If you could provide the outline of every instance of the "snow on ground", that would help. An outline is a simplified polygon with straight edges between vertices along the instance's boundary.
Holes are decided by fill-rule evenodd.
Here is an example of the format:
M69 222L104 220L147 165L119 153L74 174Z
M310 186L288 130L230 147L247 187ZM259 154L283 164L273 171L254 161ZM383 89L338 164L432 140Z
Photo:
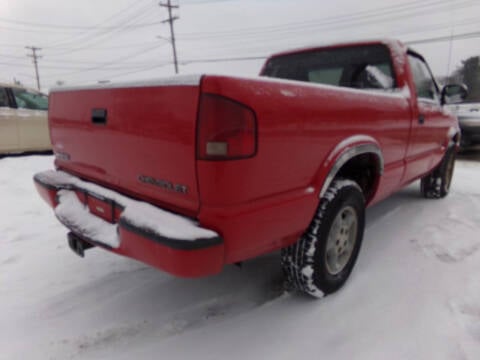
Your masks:
M480 354L480 162L458 161L451 195L442 200L426 200L419 197L418 182L367 211L367 231L357 265L350 279L342 290L320 301L296 294L283 294L278 254L269 255L245 263L242 269L231 265L216 277L188 280L175 278L137 262L97 249L88 250L83 260L72 253L65 241L66 231L36 193L31 178L35 172L51 168L52 158L48 156L0 158L0 198L3 204L0 210L0 359L285 359L308 358L343 359L463 359L478 360Z

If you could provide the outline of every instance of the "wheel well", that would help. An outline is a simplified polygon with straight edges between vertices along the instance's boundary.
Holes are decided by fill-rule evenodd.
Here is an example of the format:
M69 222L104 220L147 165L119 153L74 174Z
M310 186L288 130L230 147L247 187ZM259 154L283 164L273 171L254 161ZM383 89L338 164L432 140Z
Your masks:
M353 180L361 187L367 203L372 199L378 186L379 176L381 171L378 157L372 153L364 153L356 156L347 161L336 174L335 178L341 178Z

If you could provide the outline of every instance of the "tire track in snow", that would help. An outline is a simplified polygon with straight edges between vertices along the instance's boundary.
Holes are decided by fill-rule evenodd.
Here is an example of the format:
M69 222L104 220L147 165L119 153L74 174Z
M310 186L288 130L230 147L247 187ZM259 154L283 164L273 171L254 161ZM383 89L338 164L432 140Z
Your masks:
M468 334L469 338L460 339L459 345L465 354L465 359L477 359L480 352L480 283L478 280L478 276L473 275L468 282L468 286L465 291L454 298L449 302L450 308L462 329ZM474 354L470 357L467 355Z
M276 254L247 262L241 270L231 266L215 277L206 279L184 280L163 275L156 270L144 267L130 271L117 271L63 294L55 301L50 302L42 312L45 316L44 321L62 321L66 318L75 323L75 318L85 309L90 319L91 333L72 334L66 337L50 342L51 351L59 354L68 353L70 357L86 357L90 354L102 353L112 347L119 348L128 347L128 344L141 342L145 339L153 339L158 342L219 322L236 317L273 302L284 294L283 279ZM121 314L126 308L133 310L133 314ZM135 304L133 309L130 304Z
M461 203L462 206L449 207L448 198L442 201L445 205L445 211L441 218L436 218L434 223L426 223L419 233L417 238L411 240L412 244L419 248L428 256L433 256L445 263L454 263L462 261L476 253L480 248L480 238L478 235L478 224L480 221L480 196L457 192L450 195L456 199L455 203Z

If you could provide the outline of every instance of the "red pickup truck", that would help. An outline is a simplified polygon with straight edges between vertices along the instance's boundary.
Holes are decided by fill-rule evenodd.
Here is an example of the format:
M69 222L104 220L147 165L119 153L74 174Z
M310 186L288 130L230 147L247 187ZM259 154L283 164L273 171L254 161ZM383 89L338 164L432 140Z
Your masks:
M415 180L421 179L421 191L426 198L441 198L448 194L460 132L456 118L445 110L443 104L464 90L460 85L450 85L440 89L422 56L397 41L373 41L305 49L277 54L267 60L259 77L250 78L212 75L175 77L151 82L55 89L50 94L49 123L56 169L36 174L34 178L38 191L54 210L57 217L70 231L68 239L71 248L81 256L88 247L97 246L141 261L178 276L195 277L219 273L224 265L236 263L280 249L286 279L296 289L318 297L336 291L346 281L355 263L363 237L365 209Z

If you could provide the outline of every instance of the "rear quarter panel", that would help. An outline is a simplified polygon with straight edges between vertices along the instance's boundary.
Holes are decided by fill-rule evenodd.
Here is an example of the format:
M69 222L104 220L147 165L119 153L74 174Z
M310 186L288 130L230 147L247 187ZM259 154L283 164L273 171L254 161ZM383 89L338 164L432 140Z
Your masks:
M358 90L309 84L293 81L274 80L265 78L246 79L216 76L205 76L202 82L202 92L217 94L234 99L250 107L256 113L258 132L258 150L255 157L236 161L197 161L197 167L201 204L200 219L203 224L221 232L226 240L227 262L240 260L295 241L310 223L316 207L321 186L329 170L328 163L330 155L342 141L360 135L375 139L381 148L385 164L385 171L376 198L383 198L396 189L400 182L403 172L403 163L410 130L410 107L408 94L401 91L391 94L372 93ZM225 223L236 216L249 221Z
M317 177L323 173L323 165L336 146L346 139L360 135L369 136L378 142L382 151L386 168L401 167L408 141L410 125L410 108L408 95L400 91L395 93L388 94L317 85L311 85L294 81L277 81L264 78L252 79L239 79L213 76L205 78L202 84L202 92L219 94L237 100L253 109L257 117L258 135L258 151L255 157L243 160L222 162L199 161L198 166L202 203L206 205L227 205L246 202L292 190L313 186L317 189L322 179Z

